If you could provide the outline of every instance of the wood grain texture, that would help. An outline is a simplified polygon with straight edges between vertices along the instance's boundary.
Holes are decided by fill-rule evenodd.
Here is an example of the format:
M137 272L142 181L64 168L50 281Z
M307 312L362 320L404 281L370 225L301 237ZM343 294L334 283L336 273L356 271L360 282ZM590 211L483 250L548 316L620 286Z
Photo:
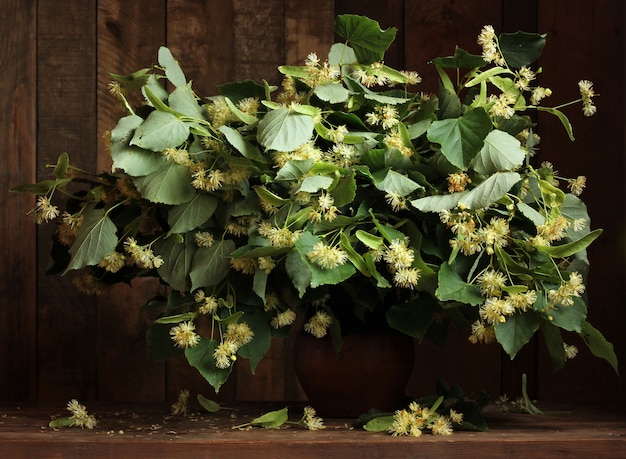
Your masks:
M260 83L263 77L271 84L278 84L282 80L276 68L285 63L285 17L284 2L261 0L233 0L233 21L232 25L233 35L234 78L239 81L247 79L252 79Z
M94 3L77 2L70 8L55 2L38 2L37 114L38 118L38 179L49 178L51 170L45 168L45 164L55 163L59 153L67 152L80 168L92 169L96 161L96 75L96 11ZM96 394L96 308L94 298L76 293L70 282L70 276L46 276L45 271L48 264L51 236L49 230L40 229L38 239L38 368L39 400L53 400L74 398L93 399Z
M575 143L568 140L559 122L552 117L540 115L538 130L542 139L539 152L540 160L552 161L563 177L587 176L587 187L581 197L586 202L593 228L603 228L604 232L589 250L590 272L587 292L589 301L589 321L602 331L610 342L614 343L623 373L626 361L625 258L624 183L624 118L622 105L624 85L624 3L618 0L593 2L578 0L567 3L567 8L561 8L554 2L541 2L539 6L539 30L547 35L547 44L541 59L544 71L541 75L541 83L554 91L547 103L552 106L579 98L577 83L581 78L591 80L599 96L595 100L598 110L592 118L584 118L579 104L564 110L574 127ZM601 394L605 397L626 395L626 379L617 377L608 364L593 357L584 344L572 334L563 337L580 349L579 356L557 373L553 372L548 358L544 353L540 361L540 374L545 375L539 382L539 395L543 397L589 399Z
M97 398L107 400L163 401L165 387L165 364L148 361L145 334L149 325L149 318L139 308L154 295L158 285L157 279L138 279L131 285L116 285L108 287L106 293L97 298ZM96 172L111 171L111 158L102 139L104 132L113 129L120 117L125 115L121 103L107 88L111 78L108 73L127 74L154 65L157 61L158 48L165 44L165 1L147 1L99 0L97 14L98 33L97 38L97 131L93 141L98 147ZM135 105L143 103L140 93L136 93L129 96Z
M404 44L404 61L406 69L416 71L422 75L424 81L420 86L424 91L433 92L438 92L438 78L434 67L427 63L434 58L452 55L457 45L471 53L481 53L476 41L477 37L483 25L490 24L500 31L502 12L502 2L498 0L443 1L435 0L405 0L404 27L405 31Z
M36 140L36 1L2 1L3 14L0 21L0 68L4 69L0 84L0 127L0 206L3 223L0 227L0 246L3 262L0 266L0 372L0 399L35 400L36 393L36 228L25 212L35 204L31 196L10 193L9 188L25 182L34 181L35 175Z
M314 52L323 60L327 55L331 45L335 42L334 38L335 0L320 0L313 2L304 2L296 0L286 0L285 5L285 65L303 65L304 61L309 53Z
M456 431L450 436L437 436L426 433L420 437L394 437L385 432L369 432L353 427L353 420L339 419L325 419L325 430L310 431L292 426L275 429L267 428L231 429L235 425L247 422L267 411L283 408L284 404L238 404L226 405L236 411L223 410L213 414L195 411L188 416L171 416L167 405L88 405L89 412L95 414L99 423L95 430L72 428L52 429L45 427L51 415L64 415L62 405L55 408L0 408L3 415L0 442L4 454L8 457L48 458L69 457L88 457L93 459L119 457L147 458L152 459L178 457L209 458L290 458L315 459L329 457L371 459L420 457L429 459L455 457L474 458L539 457L543 459L566 458L623 458L626 446L625 407L621 405L542 404L546 414L541 416L517 413L501 413L494 407L487 407L485 417L490 428L489 432ZM302 405L292 403L288 407L291 421L299 419L302 412Z

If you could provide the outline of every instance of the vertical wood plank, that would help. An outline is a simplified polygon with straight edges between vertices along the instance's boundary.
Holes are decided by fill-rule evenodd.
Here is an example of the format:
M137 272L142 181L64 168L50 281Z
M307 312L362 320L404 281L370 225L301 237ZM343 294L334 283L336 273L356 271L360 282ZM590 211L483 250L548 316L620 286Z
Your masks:
M113 285L105 293L97 298L97 395L100 400L141 401L163 400L165 396L165 367L163 363L151 362L147 358L146 334L150 319L140 310L140 306L153 296L158 284L155 279L137 279L131 285ZM111 158L102 141L102 134L114 128L120 117L125 115L118 99L109 92L107 87L110 81L109 73L127 74L156 64L158 47L165 44L165 1L145 0L130 2L119 0L99 0L97 15L97 132L92 141L98 146L97 172L111 170Z
M199 0L169 0L167 4L167 45L184 70L188 79L193 81L193 88L199 97L206 97L218 94L217 85L232 81L235 71L233 63L235 59L233 44L233 2L229 0L214 0L210 2Z
M234 43L233 54L235 58L234 69L234 78L238 80L251 79L258 81L263 77L271 84L278 84L281 80L277 67L285 62L284 40L285 20L284 2L279 0L233 0L233 31Z
M3 262L0 268L0 373L0 400L22 400L33 401L36 397L36 248L35 240L36 228L26 212L35 203L31 196L23 194L9 194L9 188L24 183L31 182L35 179L36 120L36 1L2 1L3 16L0 20L0 66L3 70L3 76L0 80L0 93L4 94L0 102L0 155L0 205L3 223L0 228L0 245Z
M445 0L405 0L404 28L406 29L405 44L405 69L416 71L424 78L419 89L429 92L438 92L438 78L434 67L427 63L434 58L452 55L456 45L472 53L481 53L476 41L482 27L487 24L493 25L499 31L501 26L502 5L500 0L473 0L465 1Z
M583 117L579 104L565 110L574 128L575 142L569 141L558 121L548 116L539 116L540 160L552 161L563 177L587 176L587 187L581 197L587 204L593 228L603 228L604 232L589 249L590 271L588 288L589 304L588 320L599 329L614 343L622 368L626 359L626 322L624 282L625 266L624 161L624 107L618 103L624 100L624 25L623 21L624 5L622 1L595 1L575 0L568 3L567 8L562 8L554 2L540 2L539 7L540 14L539 31L548 34L548 41L542 57L544 71L541 75L542 84L553 89L553 96L545 103L553 106L579 97L577 83L581 79L592 80L599 97L595 99L598 111L591 119ZM567 362L563 370L554 373L545 352L540 362L539 398L576 400L625 396L624 381L617 377L606 363L591 356L585 345L569 334L564 337L566 341L579 347L579 356L574 360Z
M93 141L96 135L96 86L95 69L96 49L95 42L96 8L93 2L75 2L70 8L65 1L38 2L38 70L37 74L38 114L38 179L49 178L50 170L45 169L45 163L55 163L58 155L67 151L80 168L92 169L96 161L96 146ZM38 344L39 400L94 399L96 390L96 311L94 298L77 294L70 284L71 275L50 277L44 274L49 261L50 231L40 228L38 239Z

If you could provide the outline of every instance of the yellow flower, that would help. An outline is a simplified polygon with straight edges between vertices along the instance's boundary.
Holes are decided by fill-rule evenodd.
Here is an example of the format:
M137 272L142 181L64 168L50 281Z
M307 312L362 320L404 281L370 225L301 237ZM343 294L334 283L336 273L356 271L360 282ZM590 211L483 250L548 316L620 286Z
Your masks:
M327 245L322 242L317 242L307 254L308 259L324 270L327 270L335 268L346 263L348 256L344 251L337 247Z
M200 340L200 336L195 333L195 327L194 323L190 321L185 321L187 322L182 322L175 326L171 328L169 333L172 339L175 343L177 347L181 348L185 348L192 347L198 344Z
M304 330L317 338L321 338L326 335L328 327L332 324L332 317L323 311L317 311L311 318L304 326Z

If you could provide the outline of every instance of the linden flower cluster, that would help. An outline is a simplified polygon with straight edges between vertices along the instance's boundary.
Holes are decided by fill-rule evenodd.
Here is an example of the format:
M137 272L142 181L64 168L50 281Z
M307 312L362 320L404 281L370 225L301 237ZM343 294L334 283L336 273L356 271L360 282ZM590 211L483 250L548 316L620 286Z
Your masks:
M482 48L482 56L485 62L494 64L500 67L508 68L508 65L501 51L499 41L492 25L485 25L478 37L477 42ZM531 86L531 82L536 79L536 73L527 66L523 66L514 72L515 79L514 87L521 92L530 91L530 103L534 106L539 105L543 99L552 95L552 90L541 86ZM518 101L518 95L513 92L504 90L500 95L489 95L488 101L491 105L489 111L492 116L509 119L516 113L515 106ZM582 111L585 116L592 116L597 111L592 99L596 94L593 88L593 83L588 80L580 80L578 84L581 98L556 108L560 108L574 103L582 102Z
M97 422L95 416L89 415L87 410L85 406L79 403L76 399L72 399L67 405L67 410L72 414L71 418L70 418L74 425L84 428L92 429L96 426Z
M449 416L444 416L425 407L420 406L417 402L412 402L407 409L399 410L395 412L392 427L391 425L390 432L393 436L409 436L420 437L425 429L430 430L433 435L449 436L453 433L452 425L461 423L463 419L463 415L453 410L450 410Z
M240 323L232 323L228 324L227 329L223 335L220 343L215 350L213 355L216 367L223 369L228 368L236 359L236 354L239 348L244 345L249 343L253 339L254 333L246 323L242 322Z

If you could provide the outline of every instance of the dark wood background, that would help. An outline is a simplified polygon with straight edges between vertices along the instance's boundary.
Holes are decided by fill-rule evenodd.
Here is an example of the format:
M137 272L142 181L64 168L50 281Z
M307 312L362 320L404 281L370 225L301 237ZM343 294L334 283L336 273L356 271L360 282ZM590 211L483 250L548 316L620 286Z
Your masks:
M61 400L152 401L171 400L183 387L213 397L210 387L182 361L159 363L147 361L144 334L150 320L138 309L153 287L149 281L116 288L109 296L94 298L76 294L67 278L46 276L50 231L35 226L26 215L34 202L31 196L8 193L9 187L47 177L46 163L53 163L60 152L66 152L84 168L99 172L111 166L100 139L104 131L112 128L121 114L116 101L107 93L107 72L126 73L155 64L158 47L165 44L173 51L200 96L214 95L218 84L233 80L266 78L278 83L277 65L302 63L309 51L323 56L334 41L333 18L340 13L362 13L379 21L382 27L398 27L398 38L386 57L388 65L420 72L425 77L424 90L436 90L434 74L427 64L431 58L452 53L456 44L472 52L479 52L476 37L483 25L491 24L499 31L523 30L548 34L540 83L554 90L551 104L576 98L579 78L592 79L599 94L597 116L584 120L577 107L568 111L578 140L571 144L556 121L539 116L539 132L542 137L540 158L554 163L564 176L588 175L588 188L584 194L594 226L606 230L591 250L590 319L614 343L622 365L626 365L624 138L624 9L622 0L391 0L387 1L303 0L0 0L0 201L2 211L0 229L0 400L48 402ZM520 394L522 372L528 374L531 394L541 400L625 400L626 383L611 372L609 365L592 357L579 341L580 356L555 374L540 339L533 342L512 362L495 347L469 346L463 338L453 338L445 349L420 344L409 392L415 395L433 394L438 376L467 390L484 389L494 396ZM242 361L217 397L222 400L296 400L304 397L292 371L289 340L276 343L253 377Z

